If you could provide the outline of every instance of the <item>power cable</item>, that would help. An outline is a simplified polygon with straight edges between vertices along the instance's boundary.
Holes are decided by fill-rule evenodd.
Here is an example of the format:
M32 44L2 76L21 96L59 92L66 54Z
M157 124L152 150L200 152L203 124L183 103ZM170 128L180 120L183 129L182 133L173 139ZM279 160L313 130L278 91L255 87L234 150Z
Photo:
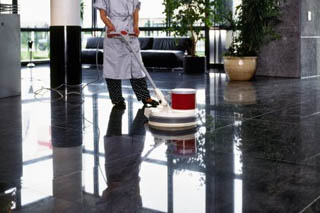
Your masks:
M100 81L100 73L98 57L100 42L104 39L100 39L103 37L104 31L102 31L100 36L98 39L96 50L96 79L90 82L85 84L86 85L80 84L74 85L62 84L57 87L53 88L42 87L39 89L33 92L34 96L34 98L38 101L39 101L43 102L40 97L40 96L44 96L45 93L50 92L55 92L58 96L58 98L49 101L49 103L54 103L62 100L66 102L69 106L79 106L83 105L85 99L81 98L81 103L79 104L73 104L68 101L68 97L70 96L77 95L81 96L83 95L83 91L86 87L99 81ZM82 132L86 130L87 126L85 124L82 130L68 127L56 126L55 125L51 127L67 130L82 131ZM72 91L68 91L68 88L76 88L80 89L80 92ZM89 121L82 113L82 118L86 121L92 125L93 125L93 122ZM28 80L32 81L34 80L42 82L44 81L41 79L33 79L32 77ZM100 130L98 126L97 128L98 136L97 136L100 140ZM59 90L62 88L67 91L65 95L62 90ZM23 78L21 79L25 79L27 78Z
M77 95L82 96L83 93L82 92L86 87L99 81L100 81L100 73L98 57L100 43L102 39L101 38L103 37L104 31L102 31L98 39L96 50L96 79L88 83L86 83L83 87L83 84L72 85L64 84L59 85L58 87L52 88L43 87L35 91L34 94L35 99L40 100L38 96L41 94L42 94L43 90L56 92L60 97L54 100L51 100L51 102L55 102L64 99L62 100L66 100L69 94L70 95ZM68 88L79 88L81 92L77 92L73 91L68 92ZM65 96L59 89L65 87L67 88L67 92ZM81 104L85 103L84 102L84 100L82 100ZM36 80L40 81L42 80L38 79Z

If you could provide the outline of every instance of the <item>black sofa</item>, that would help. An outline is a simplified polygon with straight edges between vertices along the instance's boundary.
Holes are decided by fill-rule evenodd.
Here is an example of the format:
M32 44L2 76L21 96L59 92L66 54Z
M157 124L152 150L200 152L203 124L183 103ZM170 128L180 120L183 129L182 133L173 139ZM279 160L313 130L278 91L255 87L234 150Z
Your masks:
M93 38L88 38L87 41L85 49L82 49L81 54L81 60L82 64L91 64L93 65L97 63L97 58L98 60L98 64L102 64L103 62L103 38L99 37L91 37Z
M192 43L190 38L158 37L154 38L150 37L139 37L142 59L146 67L169 68L175 68L183 66L183 59L185 51L189 50ZM98 64L103 64L103 38L96 37L92 37L87 40L86 48L82 50L82 64L96 64L96 58L98 58Z

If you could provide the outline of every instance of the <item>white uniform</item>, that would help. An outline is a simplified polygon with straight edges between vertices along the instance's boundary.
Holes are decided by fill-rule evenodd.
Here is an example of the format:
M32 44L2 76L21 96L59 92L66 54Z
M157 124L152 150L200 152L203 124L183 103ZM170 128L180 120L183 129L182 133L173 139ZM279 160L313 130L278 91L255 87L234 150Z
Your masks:
M105 35L104 44L104 63L103 74L104 78L115 79L131 79L144 78L145 76L134 56L129 50L126 44L119 39L113 38L109 38ZM140 3L139 0L97 0L94 4L94 8L105 10L108 16L115 27L117 33L123 30L129 32L133 32L133 13L135 9L140 7ZM134 49L141 57L140 52L140 46L138 38L131 38L131 43Z

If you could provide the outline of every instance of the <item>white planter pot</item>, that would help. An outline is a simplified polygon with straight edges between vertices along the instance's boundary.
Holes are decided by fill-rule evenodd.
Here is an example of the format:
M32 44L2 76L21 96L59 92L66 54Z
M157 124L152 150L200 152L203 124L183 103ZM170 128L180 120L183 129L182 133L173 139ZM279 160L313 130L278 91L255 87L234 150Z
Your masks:
M225 56L224 59L224 69L228 76L231 81L237 80L240 81L247 81L251 79L254 75L256 71L257 63L257 57L243 57Z

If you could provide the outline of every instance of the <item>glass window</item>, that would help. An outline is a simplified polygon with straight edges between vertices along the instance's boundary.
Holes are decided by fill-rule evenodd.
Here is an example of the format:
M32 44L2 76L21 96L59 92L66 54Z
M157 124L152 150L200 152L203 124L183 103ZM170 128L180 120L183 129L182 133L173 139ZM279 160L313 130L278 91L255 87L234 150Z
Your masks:
M139 26L142 27L160 27L165 26L165 15L163 14L164 8L163 4L163 0L140 0L141 4L141 9L139 15L140 19L139 22ZM97 17L97 21L98 27L104 27L104 25L99 16L99 12L98 11Z
M3 4L12 4L12 0L0 0L0 3Z
M166 32L162 31L141 31L140 33L140 37L164 37L168 36L166 34Z
M102 21L100 17L100 15L99 10L95 10L97 11L97 26L98 28L102 28L106 26L105 25Z
M82 0L81 3L81 9L80 7L81 13L81 23L83 28L91 28L92 26L92 0Z
M21 20L21 27L24 28L48 28L50 24L50 0L25 0L23 1L19 1L20 14Z
M30 60L30 55L32 58L32 60L34 60L49 59L49 51L50 53L49 46L49 32L36 32L32 31L34 32L22 32L21 35L21 59L22 61L26 61ZM28 42L32 40L32 48L29 48ZM32 49L32 53L31 55L31 51Z
M160 27L165 26L165 20L166 20L164 12L165 8L163 4L163 0L139 0L141 1L141 5L139 26L142 27Z
M12 7L8 5L12 5L12 0L0 0L0 14L10 14L14 11L12 11Z

